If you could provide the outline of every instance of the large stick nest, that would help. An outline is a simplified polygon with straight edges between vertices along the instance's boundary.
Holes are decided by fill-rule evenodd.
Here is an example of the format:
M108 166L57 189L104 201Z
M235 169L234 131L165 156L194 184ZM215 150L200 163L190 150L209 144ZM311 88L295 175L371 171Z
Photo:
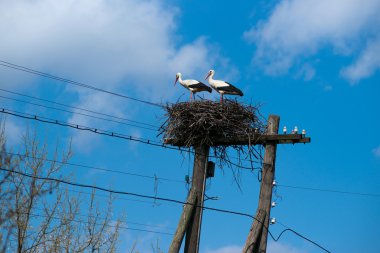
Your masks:
M191 102L181 102L166 106L167 115L167 119L161 127L164 139L169 139L173 143L180 143L180 146L206 145L213 146L217 140L222 138L231 140L235 137L240 137L249 135L253 133L262 133L264 130L264 125L259 118L258 107L241 104L233 100L224 100L223 104L206 100Z
M258 106L247 105L241 104L233 100L224 100L224 104L207 100L191 102L181 102L166 106L166 120L162 126L160 134L171 144L190 147L196 145L210 145L214 154L213 157L221 169L226 166L232 169L234 180L240 189L241 169L260 170L257 166L262 163L261 146L257 148L247 145L223 145L215 146L217 140L222 138L232 140L237 137L249 136L253 133L263 134L266 128L258 109ZM230 148L237 152L235 157L230 156ZM258 172L258 180L259 178L260 172Z

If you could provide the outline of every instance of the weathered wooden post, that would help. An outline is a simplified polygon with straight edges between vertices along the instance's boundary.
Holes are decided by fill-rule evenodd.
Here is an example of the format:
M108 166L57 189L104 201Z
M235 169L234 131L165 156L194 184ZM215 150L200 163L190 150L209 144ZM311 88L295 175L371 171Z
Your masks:
M192 145L195 151L191 193L186 203L195 203L193 208L186 204L170 249L169 253L178 253L185 233L186 235L184 253L198 253L201 227L208 157L210 147L225 146L238 146L265 145L265 151L262 180L261 184L259 202L256 214L243 250L244 253L265 253L266 249L271 203L273 183L275 172L276 149L278 144L310 143L310 138L302 134L295 133L289 134L278 134L280 117L275 115L269 116L266 132L254 130L256 126L261 127L259 120L252 109L254 107L245 107L237 102L227 100L225 105L208 101L193 102L192 104L180 104L167 110L172 117L169 121L167 129L169 129L165 143L180 147ZM191 194L196 195L194 199Z
M186 232L185 248L184 253L198 253L199 249L199 243L201 227L202 216L203 212L203 208L205 186L207 167L209 152L210 147L205 145L197 145L194 147L195 153L193 172L192 183L191 189L195 191L197 196L196 207L193 213L193 217L191 220Z
M196 202L197 196L196 192L192 189L189 194L187 201L187 202L184 206L183 212L179 221L178 226L172 241L169 251L169 253L178 253L180 249L185 233L188 228L190 222L193 215L193 212L196 206Z
M197 253L199 250L199 243L201 227L201 222L202 218L205 186L209 149L210 147L206 145L196 145L194 148L195 152L194 161L192 181L191 190L186 205L184 209L176 232L170 248L169 253L178 253L185 233L186 233L184 252L189 253Z
M253 223L244 248L243 249L243 253L260 252L266 252L267 239L270 215L272 192L275 170L275 164L277 144L276 141L268 141L265 145L265 152L263 168L262 175L262 180L260 190L259 204L258 206L256 219ZM267 135L277 135L278 133L279 124L280 116L270 115L268 121ZM264 217L262 219L261 215Z

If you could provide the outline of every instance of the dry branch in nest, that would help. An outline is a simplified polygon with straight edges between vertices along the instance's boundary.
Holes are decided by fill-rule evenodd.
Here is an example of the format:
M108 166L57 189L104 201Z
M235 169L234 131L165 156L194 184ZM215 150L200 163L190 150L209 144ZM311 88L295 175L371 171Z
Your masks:
M246 105L239 103L234 100L224 100L223 104L217 102L206 100L191 102L181 102L166 106L166 122L160 127L163 138L176 145L189 147L196 145L207 145L213 148L215 158L220 167L226 165L232 168L237 167L241 167L253 169L253 162L257 162L257 160L261 160L261 150L248 146L235 145L233 146L218 146L214 145L217 140L222 138L232 140L236 137L248 136L254 133L263 133L265 130L265 126L258 110L258 106ZM236 151L237 156L233 162L228 155L227 149L232 149ZM239 186L239 170L233 170L235 179ZM250 167L242 166L242 160L248 160Z

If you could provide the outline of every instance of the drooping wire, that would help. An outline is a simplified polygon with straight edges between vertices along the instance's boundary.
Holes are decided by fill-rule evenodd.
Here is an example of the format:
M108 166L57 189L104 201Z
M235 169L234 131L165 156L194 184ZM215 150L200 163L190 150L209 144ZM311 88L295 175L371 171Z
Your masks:
M61 183L67 185L101 191L113 194L124 195L134 196L136 197L148 199L157 200L174 203L183 205L185 204L194 205L194 204L178 200L163 197L146 195L137 193L109 189L102 187L94 185L89 185L81 183L69 182L71 181L51 177L47 177L32 175L19 171L7 169L0 167L0 170L35 179L40 180L52 181L57 183ZM210 210L218 212L233 214L253 218L255 219L255 217L249 214L233 211L221 209L195 205L197 207L203 208L205 210Z
M121 229L142 232L152 233L165 235L169 235L171 236L175 234L171 233L165 232L160 231L150 230L125 226L119 225L120 226L109 224L105 224L106 227L116 228L117 227ZM61 220L62 218L56 216L40 215L42 214L32 213L25 213L28 214L32 217L37 217L53 219L57 220ZM66 217L65 216L65 220L68 221L84 224L91 224L91 223L87 221L74 219ZM97 225L104 225L102 224L94 224Z
M154 199L169 202L185 205L188 204L193 206L194 204L186 202L173 199L147 195L129 192L114 190L109 189L97 186L86 185L86 184L70 182L65 180L49 177L44 177L32 175L18 171L6 169L0 167L0 170L21 175L26 177L33 178L39 180L44 180L51 181L64 184L84 188L88 188L102 191L114 194L127 195L143 198ZM224 213L237 215L242 216L249 217L256 220L262 224L265 229L266 229L273 240L278 241L283 233L287 231L292 232L298 236L310 242L329 253L332 253L326 249L315 242L302 235L295 231L291 229L286 229L280 233L280 236L276 238L273 235L269 230L267 226L254 216L249 214L228 210L208 207L201 205L194 205L205 210L214 211Z
M273 238L276 242L280 239L285 232L291 232L295 234L305 240L313 244L323 250L329 253L331 253L330 251L313 241L299 233L292 229L287 226L279 221L276 221L276 223L278 223L285 228L284 230L280 232L280 234L276 237L278 238Z
M128 224L126 225L131 224L139 226L150 227L155 228L174 229L176 229L172 227L168 227L163 225L157 225L147 224L139 222L132 221L126 220L128 221L124 221ZM111 222L117 222L116 220L112 220L104 217L97 217L98 220L103 221L107 221L107 220ZM90 215L87 215L79 213L75 213L75 216L87 218ZM43 211L41 212L46 211L44 208L34 207L33 208L33 209ZM61 212L63 211L59 212L56 211L55 213L59 215L64 215L67 213Z
M79 110L81 111L99 115L104 116L118 120L126 121L151 127L155 128L157 130L158 126L151 124L134 120L123 117L119 117L117 116L91 110L75 106L69 105L62 103L41 98L24 94L18 92L7 90L3 88L0 88L0 91L28 98L36 100L43 102L45 102L56 105L66 107L72 109Z
M34 159L41 161L45 161L53 163L57 163L59 164L90 169L107 172L115 173L124 175L131 176L146 178L156 180L166 181L171 182L180 183L184 183L184 181L180 180L161 177L157 177L156 175L153 176L144 174L128 172L119 170L109 169L98 167L87 165L75 163L67 162L60 161L47 158L33 156L26 154L19 154L11 152L7 152L3 151L4 153L12 156L16 156L29 158Z
M26 119L33 120L45 123L58 125L66 127L69 127L74 129L84 131L88 131L97 134L126 140L138 142L149 145L165 148L173 150L177 150L183 152L187 152L194 153L194 151L177 147L170 146L166 144L155 141L148 139L140 138L129 135L122 134L115 132L85 126L77 124L70 123L58 120L25 113L17 112L19 111L10 110L5 108L1 108L0 113L6 114ZM210 158L218 158L222 159L226 162L238 168L245 169L252 171L259 168L246 167L230 161L231 160L226 160L222 157L214 156L209 155Z
M5 108L1 108L0 113L6 114L26 119L34 120L45 123L58 125L73 128L79 130L92 132L101 135L123 139L139 142L151 145L158 146L164 146L167 148L177 149L177 148L165 146L165 145L153 140L135 137L130 135L121 134L116 132L89 127L77 124L70 123L59 120L39 116L26 113L22 113L17 111L11 110Z
M328 250L312 240L311 240L308 238L290 228L287 228L285 229L281 232L277 238L272 238L275 240L273 241L278 241L285 232L291 232L305 240L313 244L326 252L330 253L332 252Z
M69 110L58 108L48 106L35 103L22 100L8 97L2 96L0 94L0 98L10 100L27 104L53 110L60 111L76 115L86 116L87 117L101 120L105 121L110 122L121 124L129 126L143 129L151 131L157 131L158 127L156 128L148 127L144 126L140 126L135 124L126 123L121 121L110 119L105 118L91 115L84 113L71 111Z
M73 85L89 89L108 94L120 97L134 101L162 108L164 106L160 104L140 99L136 98L135 98L118 93L93 86L79 82L64 78L46 73L29 68L19 65L11 63L6 61L0 60L0 66L2 66L13 69L40 76L59 81L64 83Z
M138 199L129 198L121 197L118 196L113 199L124 201L127 201L141 203L152 205L153 202L149 201L142 200ZM67 191L76 193L88 195L92 195L103 198L109 198L109 196L107 195L103 195L96 193L91 193L77 190L71 189L67 189Z

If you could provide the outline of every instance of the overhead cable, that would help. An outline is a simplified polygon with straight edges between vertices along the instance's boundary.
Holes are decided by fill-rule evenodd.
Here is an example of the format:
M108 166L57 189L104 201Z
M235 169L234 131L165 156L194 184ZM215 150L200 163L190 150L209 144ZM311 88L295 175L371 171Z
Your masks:
M125 230L130 230L135 231L152 233L166 235L173 235L175 234L166 232L151 230L136 228L119 225L105 224L104 226L108 227L124 229ZM69 221L83 224L98 225L104 225L100 223L97 223L93 224L87 221L80 220L68 218L69 217L64 217L65 221ZM37 217L53 219L58 220L62 220L62 218L61 217L45 215L30 213L29 215L32 217Z
M188 149L184 149L180 147L175 147L162 143L153 140L141 138L129 135L122 134L115 132L100 129L62 121L25 113L22 113L17 111L11 110L4 108L0 108L0 113L6 114L26 119L33 120L45 123L58 125L72 128L77 130L88 131L97 134L126 140L133 141L149 145L170 149L174 150L178 150L182 152L194 153L195 152ZM237 164L225 159L221 157L211 155L207 157L214 158L219 158L228 163L238 168L250 170L251 171L259 169L259 168L248 167ZM249 162L254 162L258 163L259 162L253 161Z
M69 84L89 89L108 94L120 97L134 101L162 108L164 106L160 104L140 99L136 98L135 98L118 93L93 86L83 83L60 77L50 74L39 71L19 65L15 64L5 61L0 60L0 66L2 66L13 69L40 76L59 81Z
M24 94L18 92L7 90L3 88L0 88L0 91L24 97L29 98L43 102L46 102L52 104L69 108L82 111L91 113L116 119L119 120L126 121L134 123L152 127L156 129L158 128L158 126L151 124L133 120L126 118L108 114L96 111L83 108L75 106L65 104L54 101Z
M156 196L152 196L141 194L123 191L114 190L101 187L95 186L79 183L70 182L65 180L49 177L45 177L32 175L18 171L6 169L0 167L0 170L9 172L17 174L31 178L39 180L46 180L73 186L85 188L89 188L106 192L114 194L127 195L143 198L153 199L158 200L180 204L184 205L188 204L189 205L193 205L195 204L190 203L173 199L160 197ZM276 239L266 226L258 219L255 216L245 213L228 210L221 209L203 206L204 205L196 205L194 206L201 208L205 210L209 210L228 214L232 214L242 216L249 217L256 220L261 223L265 229L266 229L273 240L278 241L283 233L287 231L292 232L298 236L312 243L327 252L332 253L326 249L315 242L289 228L281 232L279 236Z
M84 116L109 122L111 122L125 125L138 128L144 129L152 131L156 131L159 129L157 128L148 127L144 126L140 126L135 124L126 123L121 121L114 120L96 116L91 115L84 113L77 112L71 111L64 109L52 107L35 103L18 99L2 96L0 94L0 98L4 99L11 100L27 104L45 108L64 112L72 114Z
M186 181L180 180L167 178L148 175L144 174L128 172L119 170L109 169L98 167L87 165L69 162L64 161L60 161L42 157L38 157L25 154L21 154L10 152L3 152L6 154L13 156L17 156L30 158L42 161L46 161L52 163L59 163L59 164L71 166L85 168L90 169L107 172L115 173L129 176L133 176L152 179L157 180L167 181L180 183L184 183Z

